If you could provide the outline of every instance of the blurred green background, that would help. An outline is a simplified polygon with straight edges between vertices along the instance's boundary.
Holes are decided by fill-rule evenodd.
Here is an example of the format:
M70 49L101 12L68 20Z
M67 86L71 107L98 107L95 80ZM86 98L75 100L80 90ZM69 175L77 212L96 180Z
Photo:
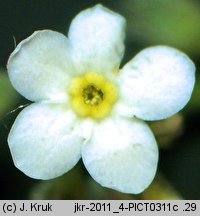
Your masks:
M0 13L1 17L0 22L0 199L200 199L200 81L199 77L200 55L200 1L196 0L108 0L103 1L75 0L8 0L0 0ZM67 34L70 23L74 16L82 10L95 4L100 3L121 14L127 19L126 53L122 65L126 62L142 49L148 46L162 44L173 46L187 53L197 66L196 83L192 98L185 108L178 114L166 120L158 122L148 122L154 132L159 146L160 156L157 174L153 183L144 193L136 196L121 193L101 187L89 176L81 161L75 168L63 176L51 181L40 181L29 178L14 167L7 143L7 138L10 128L21 109L19 106L29 103L14 90L9 82L6 70L6 64L10 53L14 50L15 42L18 43L36 30L45 29L52 29Z

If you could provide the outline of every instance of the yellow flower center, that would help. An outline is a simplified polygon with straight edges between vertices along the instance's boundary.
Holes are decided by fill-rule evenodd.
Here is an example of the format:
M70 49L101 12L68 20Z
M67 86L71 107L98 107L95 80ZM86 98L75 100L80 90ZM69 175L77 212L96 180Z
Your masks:
M71 83L70 88L71 104L73 108L78 115L82 117L91 117L96 119L100 119L106 117L111 111L113 106L117 100L117 95L118 97L116 86L112 83L107 81L104 76L97 73L92 72L88 72L90 73L87 73L83 76L74 78Z

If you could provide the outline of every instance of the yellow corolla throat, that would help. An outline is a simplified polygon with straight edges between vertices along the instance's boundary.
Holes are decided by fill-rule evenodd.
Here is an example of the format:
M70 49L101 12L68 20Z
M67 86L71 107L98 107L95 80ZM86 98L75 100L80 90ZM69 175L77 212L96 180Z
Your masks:
M91 117L96 119L100 119L106 117L111 111L113 107L113 106L117 100L118 96L116 85L110 82L108 82L104 76L97 73L92 72L88 72L84 76L76 77L72 80L70 87L71 104L73 108L78 115L82 117Z

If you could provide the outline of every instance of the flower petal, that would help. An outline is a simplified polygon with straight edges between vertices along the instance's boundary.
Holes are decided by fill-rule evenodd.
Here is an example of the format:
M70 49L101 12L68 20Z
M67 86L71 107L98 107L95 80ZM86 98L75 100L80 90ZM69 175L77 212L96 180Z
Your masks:
M66 99L66 91L70 74L73 70L70 57L69 56L69 47L68 40L65 36L60 33L48 30L34 32L31 36L24 40L19 44L11 55L8 62L8 73L11 81L16 90L29 100L34 101L40 101L44 99L48 99L57 100Z
M184 107L189 100L191 96L195 80L195 67L192 61L183 53L173 48L162 46L154 46L146 49L142 51L126 65L122 68L122 73L120 77L121 91L121 97L126 108L126 112L145 120L157 120L166 118L176 113Z
M146 124L138 120L134 120L122 118L108 119L96 125L94 128L93 134L89 142L84 144L82 150L82 156L84 164L93 178L103 186L117 190L126 193L131 193L136 194L141 192L150 184L154 177L156 171L158 158L158 151L155 139L152 133Z
M123 43L125 35L125 19L120 15L111 11L108 9L100 5L96 5L95 7L85 10L76 16L73 21L70 27L69 32L69 37L72 47L73 58L76 66L80 72L99 72L103 73L112 72L114 69L119 68L119 65L124 53L124 43Z
M77 163L81 155L80 147L84 140L79 130L80 124L72 112L66 111L63 107L53 104L33 104L22 111L17 118L9 134L8 141L12 156L16 167L18 168L27 175L33 178L40 179L50 179L62 175L73 167Z

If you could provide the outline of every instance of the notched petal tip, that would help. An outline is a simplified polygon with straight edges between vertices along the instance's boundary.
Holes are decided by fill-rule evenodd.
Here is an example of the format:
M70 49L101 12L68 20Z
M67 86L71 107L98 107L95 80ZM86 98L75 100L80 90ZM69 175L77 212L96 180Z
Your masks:
M56 100L67 99L66 88L69 78L74 71L73 66L69 52L69 43L67 38L61 33L49 30L43 30L41 31L36 31L30 36L18 44L16 48L10 56L7 64L8 74L11 82L15 89L27 99L33 101L50 100L48 99Z
M155 47L150 47L143 50L124 66L120 75L121 87L121 91L124 104L130 109L132 109L132 113L143 120L159 120L164 119L173 115L182 109L186 105L190 98L192 93L195 81L195 65L187 55L177 49L166 46L153 46Z
M46 29L45 30L41 30L35 31L28 37L23 40L16 46L14 50L10 55L8 59L7 65L8 73L9 71L9 65L13 62L11 62L16 56L20 51L22 48L29 45L29 43L31 43L34 38L38 36L38 33L41 37L42 35L42 33L47 32L51 33L51 32L55 33L55 31L50 30Z
M114 11L109 9L110 8L105 7L101 4L99 4L95 5L95 6L88 9L89 10L93 10L91 9L96 10L97 10L110 14L114 16L116 16L120 18L122 22L124 22L125 25L126 23L126 19L120 14Z
M72 54L76 65L78 69L84 72L89 71L93 71L107 74L112 72L120 62L123 56L124 52L125 25L126 21L121 15L110 10L106 8L101 5L97 5L93 7L85 10L84 10L77 15L73 20L70 26L69 33L69 37L72 47ZM112 28L109 27L112 26Z
M90 174L94 179L96 181L103 186L109 188L125 193L136 194L140 193L147 188L154 178L156 172L158 159L158 148L154 136L146 124L138 120L131 120L123 118L118 118L114 119L109 119L99 124L94 128L92 136L88 143L84 144L82 150L82 156L84 164Z
M83 135L78 129L76 116L71 111L63 109L60 105L43 103L38 104L33 104L24 109L18 116L10 131L8 138L8 143L15 166L28 176L37 179L41 179L45 180L57 177L72 169L79 160L81 156L81 146L84 140Z

